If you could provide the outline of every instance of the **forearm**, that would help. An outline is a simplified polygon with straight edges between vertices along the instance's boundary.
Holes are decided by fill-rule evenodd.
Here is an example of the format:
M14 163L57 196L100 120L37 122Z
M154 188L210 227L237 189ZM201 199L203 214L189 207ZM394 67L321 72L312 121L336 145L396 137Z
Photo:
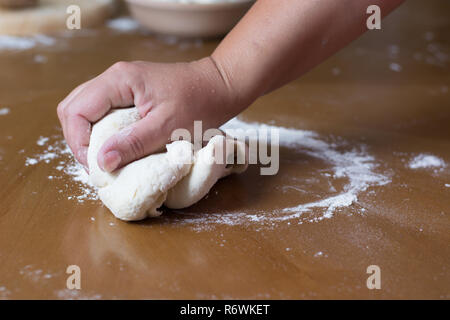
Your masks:
M236 97L236 107L244 108L258 97L273 90L302 75L323 61L366 31L367 7L373 4L379 5L383 17L403 2L403 0L292 0L258 0L248 13L221 43L211 57L219 70L226 84Z

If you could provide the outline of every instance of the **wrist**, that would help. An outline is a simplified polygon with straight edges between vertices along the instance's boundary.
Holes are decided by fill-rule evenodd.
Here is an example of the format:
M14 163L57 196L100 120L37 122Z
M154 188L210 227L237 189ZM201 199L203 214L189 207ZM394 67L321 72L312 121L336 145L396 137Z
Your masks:
M253 101L241 93L238 87L236 87L231 78L220 62L215 59L211 56L209 56L194 62L201 70L203 77L207 82L207 86L214 97L215 103L219 104L224 112L230 118L236 115L245 109Z

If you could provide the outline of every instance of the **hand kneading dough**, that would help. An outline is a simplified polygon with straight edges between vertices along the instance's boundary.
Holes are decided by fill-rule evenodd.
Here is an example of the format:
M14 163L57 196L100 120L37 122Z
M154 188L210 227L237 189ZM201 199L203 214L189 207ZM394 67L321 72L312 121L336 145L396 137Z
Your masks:
M88 162L90 174L90 181L98 190L99 197L117 218L128 221L139 220L149 217L159 216L161 214L157 209L164 204L170 208L185 208L197 202L206 195L217 180L232 173L240 173L246 170L248 165L247 156L247 147L245 143L231 139L227 139L223 136L214 136L205 147L193 155L193 145L187 141L175 141L167 146L167 152L148 156L132 163L112 173L103 172L97 165L97 154L103 144L108 138L124 129L126 135L126 127L140 119L137 108L115 109L93 126L88 155ZM221 155L215 150L226 143L227 144L226 153L223 157L228 160L221 164L215 163L215 154ZM225 164L235 159L244 159L241 164Z

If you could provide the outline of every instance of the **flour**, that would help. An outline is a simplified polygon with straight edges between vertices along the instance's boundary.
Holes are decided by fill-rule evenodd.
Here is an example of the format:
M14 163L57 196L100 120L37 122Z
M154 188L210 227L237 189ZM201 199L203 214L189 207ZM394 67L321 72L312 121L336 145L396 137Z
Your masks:
M6 299L11 295L11 291L9 290L4 286L0 286L0 299Z
M388 51L389 57L393 59L398 58L398 56L400 52L400 47L397 45L393 44L388 46Z
M33 57L33 61L38 64L48 63L46 62L48 62L48 58L46 56L39 54L38 54Z
M43 146L48 142L49 138L47 137L40 136L37 142L36 141L37 145L42 146Z
M54 274L49 272L45 272L41 269L37 269L32 265L27 265L20 269L19 274L23 277L33 282L39 282L43 280L47 280L52 278L60 274L60 272Z
M313 157L321 159L330 164L334 172L331 177L326 173L322 174L329 179L346 179L347 183L339 194L327 197L323 199L309 203L302 203L292 207L282 208L267 212L230 212L218 214L191 214L185 210L176 212L183 216L179 221L180 223L195 224L198 230L203 230L216 224L230 225L253 224L272 226L285 220L289 225L291 221L295 221L299 224L306 222L317 222L331 218L341 209L351 206L358 200L358 196L370 187L382 186L391 182L388 176L374 172L378 166L374 157L366 152L364 145L355 150L344 152L336 150L340 146L322 140L319 135L311 131L300 130L291 128L286 128L256 123L246 123L235 118L223 126L222 130L239 128L244 130L253 129L259 130L264 129L268 130L275 129L279 130L280 146L296 150ZM305 216L308 211L310 215ZM345 145L345 141L340 144Z
M48 46L52 46L56 43L56 39L43 35L38 35L31 37L22 37L14 36L0 35L0 50L9 50L14 51L27 50L32 48L38 45Z
M64 174L70 176L72 181L78 185L81 194L68 196L67 200L74 200L81 203L87 200L97 200L97 194L95 188L89 184L88 175L82 166L74 159L71 151L65 141L62 141L60 136L48 137L40 136L37 141L36 144L41 147L46 147L42 152L25 159L25 166L33 166L42 163L50 164L51 163L57 163L54 167L55 172L47 177L50 180L58 179L62 178ZM62 193L66 191L65 189L61 189L57 192ZM55 140L50 144L50 140ZM68 192L72 194L73 190ZM66 187L70 190L69 186Z
M446 67L449 59L449 56L445 50L440 44L432 42L433 43L428 43L426 47L426 52L422 53L421 54L422 57L426 64L442 67Z
M7 108L0 108L0 116L6 115L9 114L10 110Z
M289 224L293 222L301 224L305 222L317 222L331 218L340 210L351 206L358 201L358 196L371 187L378 187L390 183L389 177L381 173L376 172L378 165L375 158L369 154L364 146L358 146L350 151L338 151L339 147L346 144L346 142L334 143L327 142L315 132L256 123L248 123L234 118L222 127L223 130L234 129L279 130L280 146L292 149L312 157L320 159L329 164L333 174L326 172L320 174L328 180L340 179L346 181L339 193L308 203L300 203L294 206L261 212L248 210L248 212L235 211L217 214L198 214L190 213L188 208L182 211L174 211L180 214L180 218L162 216L180 224L192 225L199 230L204 230L219 225L240 225L251 224L259 226L271 226L284 221ZM45 142L46 150L26 160L26 166L35 165L39 163L54 163L54 171L51 175L57 178L63 173L70 176L79 187L81 195L69 196L67 200L83 201L97 199L95 189L89 185L88 176L81 165L74 160L71 152L66 143L60 140L60 136L51 144L51 139ZM73 190L67 189L68 194L74 194ZM40 137L38 141L43 141L45 137ZM59 190L63 192L67 190Z
M443 168L447 165L446 164L443 160L435 156L427 154L420 154L412 159L409 163L408 165L410 169L418 169L437 168Z
M69 300L98 300L102 299L102 295L98 294L87 294L83 293L86 292L81 290L66 289L62 289L54 292L58 299Z
M110 20L107 22L107 26L112 29L121 32L130 32L139 29L139 23L135 20L129 17L121 17L114 19Z
M403 71L402 70L402 66L400 64L396 63L390 63L389 67L390 69L391 70L397 72Z
M324 257L328 257L328 255L323 253L322 251L319 251L315 253L314 256L316 258Z

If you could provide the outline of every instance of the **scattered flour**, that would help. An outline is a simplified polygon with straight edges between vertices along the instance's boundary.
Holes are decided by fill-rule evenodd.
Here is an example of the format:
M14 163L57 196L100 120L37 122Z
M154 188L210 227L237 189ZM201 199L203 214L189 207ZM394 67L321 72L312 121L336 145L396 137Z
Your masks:
M197 229L202 230L208 228L208 225L220 224L231 225L238 225L248 223L256 223L269 226L281 221L297 221L299 225L305 222L318 222L332 217L338 210L350 206L358 200L358 195L370 187L381 186L391 183L389 177L374 171L378 166L374 157L367 153L363 145L357 150L342 152L337 150L338 145L321 140L319 135L314 132L255 123L246 123L235 118L224 125L221 129L243 129L244 131L249 129L264 130L278 129L280 138L279 145L285 147L295 149L310 156L324 160L332 166L334 173L331 178L339 179L344 178L348 181L340 193L320 200L287 208L282 208L269 212L232 212L217 214L196 214L188 213L187 210L177 211L182 217L179 223L195 224ZM314 208L314 215L303 216L307 212L312 213Z
M315 132L255 123L247 123L235 118L224 125L221 129L268 130L275 129L279 131L280 146L294 149L310 156L323 160L331 165L334 174L323 173L329 179L340 179L344 178L347 182L340 193L320 200L308 203L301 203L295 206L286 208L280 208L271 212L230 212L218 214L193 214L186 211L177 211L182 217L177 221L187 224L193 224L202 228L216 224L236 225L250 223L268 225L283 221L296 221L300 224L304 222L317 222L327 218L331 218L338 210L350 206L358 200L358 195L370 187L386 185L391 181L388 177L374 171L378 166L374 157L367 153L363 145L350 151L338 151L339 144L324 141ZM53 179L60 177L62 172L70 176L79 186L82 194L78 196L68 196L69 200L76 200L80 202L97 199L95 189L89 185L88 176L83 167L74 160L71 152L66 143L59 137L52 143L41 136L37 141L46 146L45 150L31 158L27 158L25 164L29 166L43 162L47 163L55 162L55 174L52 174ZM307 212L312 213L306 217L302 215Z
M403 71L402 70L402 66L400 64L396 63L390 63L389 67L390 69L391 70L397 72Z
M81 194L68 197L68 200L75 200L81 203L87 200L97 200L97 194L95 188L89 184L89 179L88 175L84 169L74 158L70 149L66 143L62 141L60 136L52 137L55 141L49 144L50 138L40 136L36 143L36 144L42 147L47 146L42 152L30 157L26 158L25 162L25 166L32 166L40 163L44 163L48 164L52 162L57 162L57 164L54 168L56 173L46 177L50 180L58 179L62 177L62 173L71 176L72 181L76 182L79 187ZM60 194L65 190L59 190Z
M389 45L388 48L389 57L393 59L398 57L398 56L400 52L400 47L398 45L392 44L393 45Z
M40 136L37 142L37 145L42 146L44 146L49 140L49 138L47 137Z
M303 213L310 211L314 208L322 208L324 213L307 221L311 222L316 222L327 218L331 218L336 210L342 208L350 206L357 201L358 194L364 191L371 186L381 186L390 182L389 178L380 174L375 173L374 170L377 166L374 157L363 150L358 151L340 152L336 150L336 146L321 140L319 136L314 132L295 129L271 126L263 124L251 123L246 123L234 118L224 126L224 128L231 127L247 129L275 129L279 130L280 138L280 145L289 148L299 149L309 155L323 160L329 163L333 166L334 178L348 178L348 183L343 188L343 192L337 195L326 198L318 201L279 210L277 216L271 216L264 214L260 215L248 216L253 221L263 221L269 219L272 221L282 221L300 218Z
M337 76L341 74L341 72L340 68L336 67L333 67L331 71L334 76Z
M63 290L58 290L54 292L58 299L69 300L98 300L103 298L100 294L93 294L87 295L81 292L81 290L61 289Z
M47 280L59 274L60 273L56 274L45 272L41 269L37 269L32 265L27 265L20 269L19 274L29 280L33 282L38 282L42 280L43 279Z
M1 286L0 284L0 299L6 299L11 295L11 291L9 290L4 286Z
M27 158L25 164L26 166L33 165L34 165L38 163L38 160L33 158Z
M324 257L328 257L328 255L323 253L322 251L319 251L315 253L314 256L315 258Z
M5 108L1 108L0 111L0 116L9 114L10 110L11 109Z
M14 50L12 51L26 50L30 49L38 45L49 46L54 45L56 41L55 39L44 35L36 35L32 37L21 37L4 35L0 35L0 50Z
M446 166L445 162L441 159L435 156L427 154L420 154L412 159L409 163L409 165L408 165L410 169L416 169L435 168L442 168Z
M48 58L46 56L39 54L38 54L34 56L33 59L34 62L40 64L48 62Z
M139 23L135 20L129 17L118 17L120 18L113 19L108 21L107 24L108 27L117 31L124 32L130 32L139 29Z
M450 188L450 184L445 184L445 188L446 187Z
M440 44L433 42L428 42L424 50L420 52L416 52L413 54L413 58L418 61L422 61L429 65L441 67L446 67L449 60L449 55L446 51ZM432 37L428 37L427 41L431 41Z

